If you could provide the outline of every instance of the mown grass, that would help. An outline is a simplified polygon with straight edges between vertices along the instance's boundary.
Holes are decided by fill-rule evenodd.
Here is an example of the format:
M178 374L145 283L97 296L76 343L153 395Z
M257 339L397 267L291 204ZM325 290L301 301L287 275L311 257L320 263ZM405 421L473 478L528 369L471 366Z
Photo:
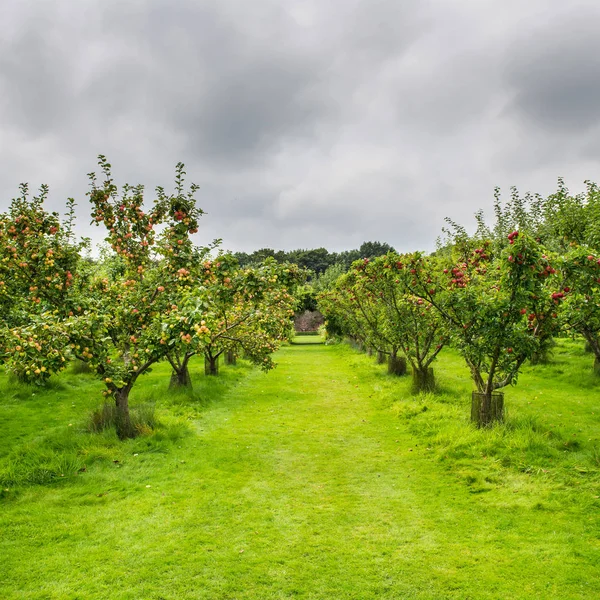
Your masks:
M440 395L412 397L410 377L394 378L372 359L343 345L294 344L280 350L277 369L267 375L251 369L243 360L216 378L203 377L200 360L193 365L194 394L168 392L168 369L163 364L144 380L131 401L134 407L154 406L157 427L146 435L123 443L109 430L89 434L88 417L100 404L100 386L90 375L67 373L45 391L0 382L0 472L4 478L0 512L0 586L3 598L229 599L292 598L420 599L591 598L600 594L600 540L598 456L599 380L592 375L590 359L575 342L561 341L551 364L526 369L517 387L507 390L508 422L489 431L477 431L468 422L471 383L459 357L448 351L435 366Z
M323 344L325 340L322 336L315 333L309 334L296 334L293 338L291 342L292 345L315 344Z

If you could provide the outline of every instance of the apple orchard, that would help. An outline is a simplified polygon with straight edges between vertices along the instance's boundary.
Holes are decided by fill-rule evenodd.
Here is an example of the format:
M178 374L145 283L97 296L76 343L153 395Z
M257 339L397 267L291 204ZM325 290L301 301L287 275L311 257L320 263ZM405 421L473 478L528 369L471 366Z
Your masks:
M114 407L114 424L121 439L140 433L130 415L129 396L138 379L164 360L172 367L171 386L191 387L189 363L195 355L204 358L206 375L217 375L220 356L231 362L241 355L266 371L273 367L272 355L292 334L299 287L308 274L296 265L271 259L243 268L232 254L219 250L217 243L199 247L192 240L204 212L196 204L197 185L186 186L183 164L176 166L174 190L170 194L159 186L151 204L145 200L143 186L115 185L108 160L99 156L100 177L91 172L88 198L92 222L104 230L105 244L94 253L89 241L75 238L74 200L67 200L65 217L46 211L47 186L33 197L25 184L0 219L0 309L4 318L0 333L0 360L19 385L45 385L49 378L77 360L103 382L105 399ZM404 375L410 365L414 393L436 393L435 361L450 345L462 355L472 379L471 420L481 428L504 419L504 388L516 384L524 361L546 361L556 336L582 336L594 357L593 368L600 372L600 194L596 185L589 183L585 193L573 197L560 181L558 191L547 198L520 197L515 190L505 206L496 195L495 222L489 227L478 212L475 234L449 219L443 242L433 254L391 252L375 258L357 260L348 271L319 281L316 276L300 290L304 300L311 292L325 318L327 340L348 339L356 346L377 354L378 362L388 361L391 375Z

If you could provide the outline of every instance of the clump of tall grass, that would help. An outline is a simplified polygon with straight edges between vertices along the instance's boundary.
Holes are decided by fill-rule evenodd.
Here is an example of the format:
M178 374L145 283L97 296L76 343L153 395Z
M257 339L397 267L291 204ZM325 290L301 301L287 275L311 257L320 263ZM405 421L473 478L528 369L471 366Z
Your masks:
M138 435L146 435L152 432L156 427L158 423L155 412L155 406L153 402L147 402L130 407L130 417L134 429ZM91 413L88 423L87 430L92 433L99 433L111 428L116 427L119 417L115 404L107 401L100 407Z

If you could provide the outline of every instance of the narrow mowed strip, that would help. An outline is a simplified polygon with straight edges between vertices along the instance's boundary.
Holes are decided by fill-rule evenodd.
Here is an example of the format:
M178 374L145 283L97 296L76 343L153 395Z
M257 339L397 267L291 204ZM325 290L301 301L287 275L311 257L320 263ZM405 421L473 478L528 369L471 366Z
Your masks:
M297 598L323 599L568 598L588 598L599 592L598 533L579 506L566 504L559 510L538 510L530 500L520 500L519 488L492 487L476 494L394 415L390 404L403 396L402 385L346 346L335 347L312 344L286 346L278 355L278 369L266 375L255 371L230 388L220 402L209 405L192 424L192 434L180 439L167 453L137 452L113 469L98 468L63 486L30 488L2 506L0 586L4 598L224 599Z

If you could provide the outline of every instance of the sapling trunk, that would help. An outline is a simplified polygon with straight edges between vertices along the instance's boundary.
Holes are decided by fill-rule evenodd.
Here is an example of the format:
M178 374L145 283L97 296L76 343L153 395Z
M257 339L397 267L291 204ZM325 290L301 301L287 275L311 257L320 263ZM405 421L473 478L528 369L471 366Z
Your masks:
M169 388L191 388L192 386L190 374L187 365L185 365L179 370L174 370L171 375Z
M548 364L551 360L551 350L548 348L544 348L532 354L530 361L532 365Z
M234 351L232 350L228 350L225 354L224 363L227 365L236 365L236 356Z
M489 371L486 379L484 379L479 366L468 362L473 380L477 388L477 391L472 392L471 413L471 421L475 423L478 428L488 427L495 422L500 422L504 420L504 394L500 392L495 392L496 387L494 382L500 349L497 349L491 363Z
M217 376L219 371L219 367L218 363L220 358L217 356L214 357L205 355L205 375L210 376Z
M170 388L191 388L192 386L188 365L192 354L185 354L183 360L176 358L168 357L168 358L173 370L170 381Z
M600 375L600 344L596 339L594 344L593 342L591 345L594 356L594 372Z
M595 373L600 375L600 338L592 333L584 332L584 336L591 351L594 355L594 363L593 368Z
M552 359L553 349L556 343L551 335L543 335L538 340L539 344L537 350L533 352L530 358L530 362L534 365L541 364L546 364L550 363Z
M125 387L117 389L114 395L116 407L116 419L115 423L117 435L121 440L136 437L136 432L131 421L128 399L131 387L126 385Z
M407 371L407 365L406 358L397 356L397 352L394 350L388 359L388 373L393 375L400 376L405 375Z
M384 364L386 361L386 355L381 351L377 351L377 356L376 360L377 364Z
M357 350L361 350L361 344L357 337L351 336L349 336L348 339L351 346L353 348Z
M422 367L420 368L413 368L412 377L412 393L429 392L435 392L435 380L433 368L429 367Z
M471 421L475 423L478 428L488 427L495 422L500 422L504 420L504 394L501 392L476 392L472 392L471 417Z

